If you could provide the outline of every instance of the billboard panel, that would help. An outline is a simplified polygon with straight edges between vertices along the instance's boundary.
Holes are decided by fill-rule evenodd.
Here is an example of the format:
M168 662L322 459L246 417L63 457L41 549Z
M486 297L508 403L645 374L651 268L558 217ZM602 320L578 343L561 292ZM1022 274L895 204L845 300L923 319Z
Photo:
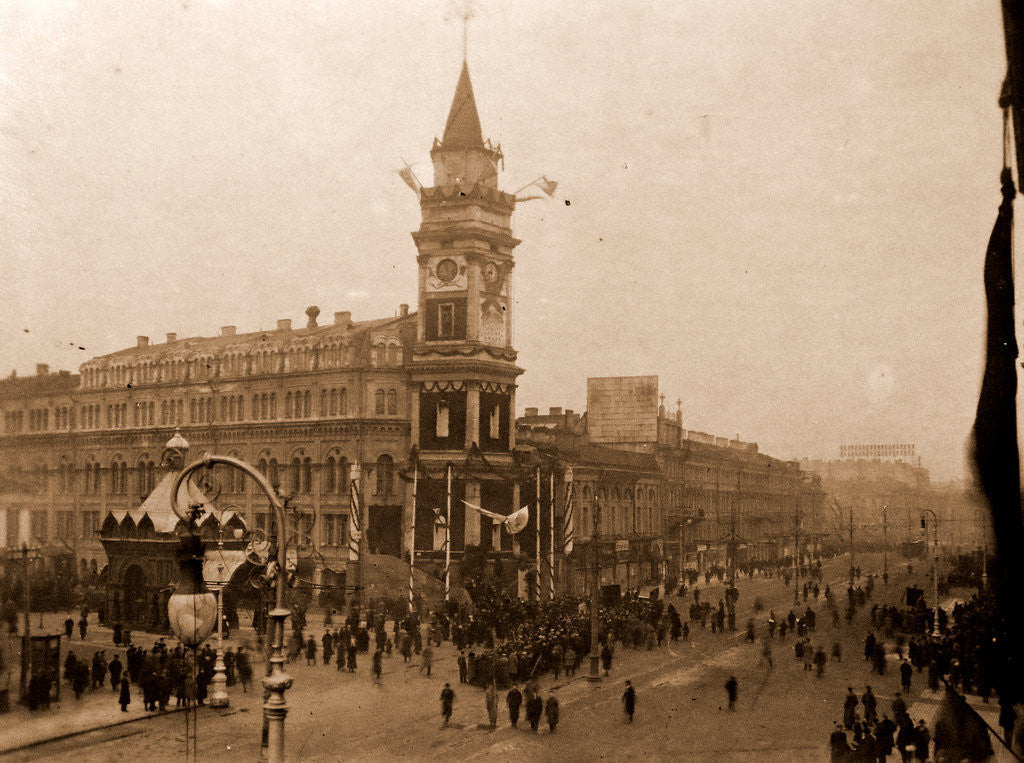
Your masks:
M632 377L615 377L589 378L587 389L587 419L590 442L598 443L637 443L656 442L658 434L658 376L636 376Z

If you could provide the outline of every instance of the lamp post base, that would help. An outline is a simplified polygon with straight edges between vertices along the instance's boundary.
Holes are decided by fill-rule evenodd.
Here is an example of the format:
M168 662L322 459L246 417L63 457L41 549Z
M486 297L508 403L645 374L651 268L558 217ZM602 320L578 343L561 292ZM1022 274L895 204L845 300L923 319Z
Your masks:
M211 707L222 708L228 707L230 703L228 694L226 690L227 683L226 668L223 658L223 650L218 649L213 676L211 680L208 703Z
M599 656L590 656L590 671L587 677L587 680L593 682L599 682L603 679L600 673L599 660Z

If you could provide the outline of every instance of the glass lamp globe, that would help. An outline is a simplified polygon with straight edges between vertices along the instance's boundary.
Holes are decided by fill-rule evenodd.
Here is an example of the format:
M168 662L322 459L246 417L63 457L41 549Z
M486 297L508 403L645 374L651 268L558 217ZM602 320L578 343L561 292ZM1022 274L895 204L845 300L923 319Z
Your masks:
M194 648L208 638L216 625L217 607L215 594L208 591L202 576L203 544L197 536L189 536L182 541L182 547L179 552L179 575L176 588L168 601L168 619L172 631L182 644Z

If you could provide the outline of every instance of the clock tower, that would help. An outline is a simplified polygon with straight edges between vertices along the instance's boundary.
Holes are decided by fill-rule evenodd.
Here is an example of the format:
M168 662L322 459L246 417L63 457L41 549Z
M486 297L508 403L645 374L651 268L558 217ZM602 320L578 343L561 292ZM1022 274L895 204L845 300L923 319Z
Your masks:
M451 534L453 554L459 555L466 545L479 545L494 552L511 546L511 538L497 531L475 511L465 507L462 499L499 513L510 514L517 499L512 454L515 443L515 387L520 370L512 344L512 296L513 250L520 242L512 236L511 221L516 197L499 189L499 163L504 159L500 147L483 138L468 68L464 61L442 138L435 139L431 152L435 183L420 190L421 226L412 234L418 253L418 288L417 339L409 368L413 385L412 442L418 449L424 476L409 527L416 552L437 551L433 508L447 508L447 466L452 465L453 477Z

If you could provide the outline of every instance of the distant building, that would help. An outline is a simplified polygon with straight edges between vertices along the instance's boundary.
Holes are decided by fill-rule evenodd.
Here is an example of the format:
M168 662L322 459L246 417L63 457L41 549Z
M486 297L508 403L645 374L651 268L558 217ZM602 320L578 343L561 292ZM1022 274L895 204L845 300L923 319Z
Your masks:
M824 539L825 495L817 478L803 473L796 462L778 460L759 452L756 444L683 429L681 409L669 417L659 399L657 376L588 379L588 410L582 416L554 407L545 415L530 407L518 421L518 442L552 453L573 466L574 474L605 475L604 479L633 485L627 492L622 484L588 485L577 490L577 535L588 549L590 526L586 520L600 503L605 510L614 501L618 518L624 510L628 519L601 526L600 542L628 556L627 567L608 562L608 548L603 549L602 581L623 586L677 579L681 563L689 569L728 568L734 555L736 565L793 557L799 527L800 547L806 557L820 549ZM585 579L586 552L567 561L567 577L576 591ZM654 498L646 491L653 475Z

